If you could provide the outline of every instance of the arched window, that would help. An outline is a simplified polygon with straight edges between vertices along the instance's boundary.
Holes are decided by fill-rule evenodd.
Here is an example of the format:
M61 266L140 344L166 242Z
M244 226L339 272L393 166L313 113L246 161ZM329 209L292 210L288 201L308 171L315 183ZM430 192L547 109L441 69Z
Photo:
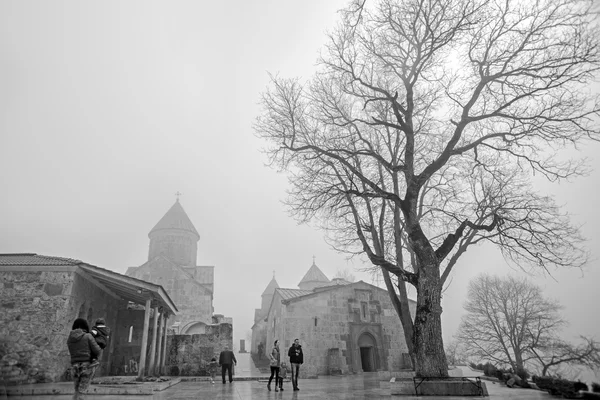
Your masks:
M133 330L133 325L131 325L129 329L128 343L131 343L132 342Z
M91 307L89 307L87 315L87 318L86 318L90 324L93 324L92 318L93 316L93 308Z
M85 303L86 302L82 303L79 309L78 316L78 318L84 318L85 316Z

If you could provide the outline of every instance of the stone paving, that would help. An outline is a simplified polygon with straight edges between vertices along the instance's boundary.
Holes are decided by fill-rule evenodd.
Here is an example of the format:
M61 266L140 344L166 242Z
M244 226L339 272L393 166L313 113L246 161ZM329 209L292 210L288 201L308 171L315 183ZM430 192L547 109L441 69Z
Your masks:
M315 379L305 379L299 381L300 391L294 392L290 383L284 384L284 392L267 391L266 383L254 381L240 381L224 385L219 382L212 384L206 381L194 382L182 382L162 392L158 392L151 396L122 396L90 395L86 396L86 400L176 400L199 399L222 400L247 400L266 399L278 400L293 399L316 400L333 400L350 399L355 400L378 399L391 399L389 392L389 383L379 381L375 375L369 374L334 377L326 376ZM543 392L531 389L512 389L494 382L486 382L491 399L526 400L543 399L552 400L551 396ZM20 397L25 400L67 400L72 396L32 396ZM407 396L394 396L393 399L404 400L422 399L425 397ZM443 397L448 400L467 399L474 399L478 397Z

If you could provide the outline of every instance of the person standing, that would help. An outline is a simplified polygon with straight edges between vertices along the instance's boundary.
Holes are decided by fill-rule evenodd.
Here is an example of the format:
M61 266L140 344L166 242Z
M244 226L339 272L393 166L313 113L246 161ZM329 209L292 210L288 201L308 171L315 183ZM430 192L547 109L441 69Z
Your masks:
M269 354L270 364L270 368L271 372L267 387L270 392L271 390L271 383L275 375L275 392L279 391L277 386L279 378L280 354L278 340L275 340L273 348Z
M288 352L288 355L290 359L291 371L291 378L293 386L293 391L299 391L298 382L298 378L299 368L303 361L303 354L302 347L299 343L299 339L296 338L293 343Z
M72 329L67 340L67 346L70 354L71 368L71 372L74 382L74 391L73 400L85 399L84 394L90 384L95 367L90 368L91 360L100 356L101 350L93 336L89 332L89 326L87 320L81 318L77 318L72 325Z
M235 365L238 363L233 352L229 349L226 345L224 349L220 354L219 363L221 365L222 375L222 383L225 384L226 380L225 375L227 370L229 381L231 384L233 380L232 377L232 364Z

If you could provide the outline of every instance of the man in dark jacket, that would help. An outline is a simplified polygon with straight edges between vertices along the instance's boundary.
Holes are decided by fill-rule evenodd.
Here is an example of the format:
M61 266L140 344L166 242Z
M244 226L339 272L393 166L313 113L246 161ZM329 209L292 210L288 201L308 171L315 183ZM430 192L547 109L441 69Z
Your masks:
M293 390L296 391L300 390L298 386L298 379L299 367L303 362L303 356L302 347L299 343L299 339L296 338L293 343L288 352L288 355L290 359L291 371L291 377L293 386Z
M235 365L238 363L233 352L226 346L225 346L224 350L220 353L219 362L221 366L222 370L222 381L224 385L226 382L225 375L227 369L229 381L231 384L233 380L232 377L232 364Z

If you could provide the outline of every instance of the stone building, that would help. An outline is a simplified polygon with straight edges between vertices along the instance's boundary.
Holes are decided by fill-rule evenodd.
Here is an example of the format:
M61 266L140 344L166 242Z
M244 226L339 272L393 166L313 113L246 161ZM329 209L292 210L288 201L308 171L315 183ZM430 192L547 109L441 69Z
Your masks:
M29 254L0 254L0 380L5 384L47 382L65 379L70 360L66 343L73 321L77 318L86 318L92 325L96 318L102 317L113 330L110 337L135 333L139 340L130 345L130 350L142 367L138 371L138 377L163 367L166 353L166 338L165 319L177 312L176 306L162 287L73 259ZM104 351L96 375L102 376L118 369L119 353L116 341L111 338L109 345ZM137 305L140 318L130 320L128 314L131 307Z
M357 373L375 371L396 371L411 367L410 360L400 321L391 302L387 291L362 281L352 283L339 279L329 280L314 263L298 285L299 289L280 288L270 284L273 290L269 307L263 319L253 325L253 345L263 340L266 344L266 353L270 350L275 339L279 340L281 350L286 353L295 338L299 338L304 350L305 364L300 373L306 376ZM411 300L410 309L414 316L416 303Z
M170 318L168 322L169 331L165 369L169 375L206 375L208 362L226 346L233 349L233 327L232 318L214 313L213 305L214 287L214 266L196 266L199 234L178 200L149 232L149 246L148 261L141 266L128 268L126 274L141 279L161 285L172 298L178 309L178 313ZM134 333L133 338L122 335L116 339L121 347L122 359L126 360L129 355L129 347L135 348L136 338ZM139 314L132 310L130 317L140 319Z
M251 353L258 353L259 345L261 342L264 347L266 344L266 319L273 296L276 290L279 286L274 276L261 295L261 308L255 309L254 319L254 323L251 329L252 335L250 347L251 349Z
M161 285L169 294L177 306L179 313L169 320L169 327L173 329L175 334L200 334L206 332L206 326L213 323L214 266L196 266L198 241L201 237L178 200L173 205L151 230L148 235L150 240L149 246L148 261L138 267L131 267L127 269L126 275L134 277Z

